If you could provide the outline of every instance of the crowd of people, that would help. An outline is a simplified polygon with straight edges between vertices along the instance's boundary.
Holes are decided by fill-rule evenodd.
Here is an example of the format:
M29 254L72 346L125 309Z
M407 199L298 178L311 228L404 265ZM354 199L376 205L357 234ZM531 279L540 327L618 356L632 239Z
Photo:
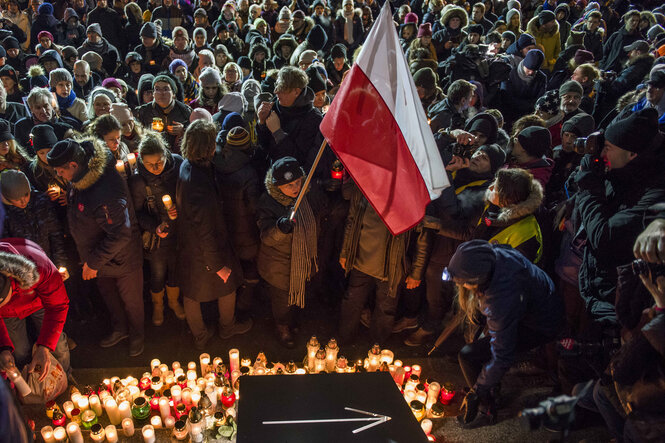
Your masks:
M203 350L216 331L223 340L251 331L253 302L260 296L270 299L278 342L293 349L308 300L315 295L339 304L338 339L343 343L353 342L361 325L379 345L398 332L409 331L406 345L430 345L445 326L457 321L467 341L458 358L469 389L460 419L464 426L495 422L502 376L530 351L549 356L545 364L565 393L579 393L581 383L596 380L593 390L580 398L579 406L600 413L618 441L650 441L664 435L665 280L665 7L657 1L418 0L390 2L395 28L451 184L429 207L420 225L394 236L328 146L296 211L292 209L323 140L319 126L383 7L375 0L312 1L188 0L60 0L0 1L0 210L0 367L47 364L51 352L69 371L69 349L74 347L81 324L99 328L90 312L107 312L111 325L98 345L108 349L128 340L130 357L144 352L144 307L155 327L165 323L165 306L190 327L195 347ZM201 306L218 305L218 326L207 324ZM28 335L27 320L40 332L35 340Z

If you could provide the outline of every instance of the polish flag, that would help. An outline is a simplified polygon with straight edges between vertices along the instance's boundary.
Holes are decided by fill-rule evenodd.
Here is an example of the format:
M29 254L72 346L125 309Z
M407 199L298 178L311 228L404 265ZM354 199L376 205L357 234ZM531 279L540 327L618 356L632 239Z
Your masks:
M393 235L397 235L417 225L424 215L427 204L438 197L450 184L407 63L400 46L387 0L365 43L357 60L344 80L320 126L320 130L350 175Z

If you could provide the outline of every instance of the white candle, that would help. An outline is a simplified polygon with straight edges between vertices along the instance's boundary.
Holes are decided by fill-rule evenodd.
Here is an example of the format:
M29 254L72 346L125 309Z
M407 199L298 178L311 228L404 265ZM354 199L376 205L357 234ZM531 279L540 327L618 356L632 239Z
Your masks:
M123 420L126 418L131 418L131 406L129 401L125 400L118 405L118 412L121 420Z
M134 426L133 420L130 418L126 418L122 420L122 424L123 432L126 437L130 437L133 436L135 431Z
M240 371L238 370L233 370L231 373L231 378L232 384L235 384L236 380L238 379L240 375Z
M397 367L401 367L403 366L403 362L400 360L394 360L393 364Z
M164 363L163 363L159 365L159 369L162 374L163 375L167 373L169 369L168 370L168 365L167 365Z
M134 169L136 165L136 154L134 153L130 153L126 156L129 166L133 169Z
M212 404L212 408L215 409L217 402L217 398L216 391L214 386L207 386L205 390L205 395L208 397Z
M171 388L172 399L173 397L174 402L180 402L181 398L181 390L180 386L176 385Z
M80 396L77 401L78 409L82 412L88 409L89 409L89 402L88 397L82 396Z
M134 385L128 387L129 391L130 392L132 401L137 398L140 394L140 389L136 386L132 386Z
M68 435L71 443L83 443L84 441L79 425L75 422L71 422L67 425L66 430Z
M171 415L169 400L167 397L163 396L159 398L159 404L160 414L163 420L164 419Z
M41 429L41 433L43 440L47 443L54 443L55 441L53 434L53 428L50 426L45 426Z
M387 349L385 349L381 351L381 355L380 360L382 362L386 362L390 366L393 362L394 357L394 353Z
M126 171L124 162L122 160L118 160L115 166L118 173L124 177L125 175L126 177Z
M166 417L163 422L164 423L164 427L168 429L172 429L174 426L176 421L174 417L169 415L169 416Z
M193 361L189 361L187 367L188 370L192 370L196 371L196 363Z
M71 401L67 401L63 403L63 408L66 415L70 420L71 418L71 413L72 411L75 407L73 402Z
M423 419L421 422L421 427L426 435L428 435L431 433L433 424L431 420L429 419Z
M89 403L90 407L95 413L98 417L102 416L103 410L101 405L100 398L95 394L94 394L89 397Z
M191 394L191 400L194 406L198 406L198 404L201 398L201 393L198 391L193 391Z
M189 369L187 372L187 380L196 382L197 376L197 374L195 370Z
M240 365L239 364L239 350L237 349L231 349L229 352L229 368L232 373L235 370L239 370Z
M54 437L56 443L60 443L60 442L64 443L66 441L67 437L66 431L64 427L56 427L53 432L53 439Z
M404 392L404 397L407 403L409 403L414 400L416 399L416 392L412 390L409 390Z
M192 398L192 392L190 388L185 388L182 392L181 396L182 398L182 402L189 406L191 404Z
M105 433L107 441L110 443L117 443L118 441L118 435L116 427L113 425L108 425L105 429Z
M179 361L174 361L172 364L172 368L174 372L174 374L177 369L181 368L181 365Z
M412 369L412 374L413 374L419 377L421 376L421 373L422 369L420 365L413 365L411 369Z
M154 415L156 416L152 416L150 420L150 423L155 429L163 427L162 426L162 421L160 416L158 415Z
M145 443L155 443L155 431L153 426L149 425L145 425L142 429L142 433L143 437Z
M121 418L117 403L114 399L109 397L105 400L104 405L106 412L109 416L109 420L113 425L117 425L121 423Z
M418 392L416 395L416 400L417 400L424 404L427 402L427 394L424 392Z

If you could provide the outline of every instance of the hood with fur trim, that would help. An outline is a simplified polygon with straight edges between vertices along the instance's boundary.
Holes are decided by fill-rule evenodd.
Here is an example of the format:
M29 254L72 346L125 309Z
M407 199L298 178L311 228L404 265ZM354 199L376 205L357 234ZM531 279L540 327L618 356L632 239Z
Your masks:
M453 5L448 5L443 8L440 20L440 24L446 27L450 19L456 16L460 18L461 22L459 30L460 29L464 28L468 25L469 21L468 15L465 9L461 7Z
M298 45L297 41L295 39L292 35L288 34L283 34L279 39L274 42L273 47L273 54L281 57L281 50L282 46L290 46L292 49L292 53L294 52Z
M501 224L509 224L514 222L527 216L535 213L543 201L543 190L541 185L536 179L532 180L531 189L528 197L523 201L517 204L501 208L496 218L496 221ZM491 191L490 193L489 187L486 191L485 196L486 201L489 201Z
M78 141L83 145L83 143L91 143L92 147L92 152L88 152L89 158L86 171L83 174L80 179L72 182L72 186L78 190L84 190L89 188L97 182L103 174L112 156L111 152L102 141L92 138L87 138Z
M24 290L34 286L39 282L40 277L38 269L35 263L20 254L8 243L3 243L0 253L0 274L15 280L19 287Z
M295 199L287 196L279 190L277 186L272 183L273 175L272 167L270 168L267 173L264 181L265 187L268 193L272 198L283 206L287 207L292 205L295 201Z
M359 18L362 19L362 9L358 8L354 8L354 15ZM344 12L343 8L337 11L337 15L336 16L337 18L344 17Z
M533 36L538 39L539 38L545 36L551 37L555 35L559 32L559 24L557 20L554 20L554 26L551 32L547 33L543 31L541 31L537 15L529 21L527 25L527 33Z

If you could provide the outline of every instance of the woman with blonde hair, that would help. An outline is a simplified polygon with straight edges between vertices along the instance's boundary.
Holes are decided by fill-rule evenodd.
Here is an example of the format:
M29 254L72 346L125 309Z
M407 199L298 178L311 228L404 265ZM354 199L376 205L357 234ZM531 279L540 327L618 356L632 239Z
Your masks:
M7 169L16 169L25 172L29 171L29 165L32 159L29 155L14 138L10 128L10 123L3 119L0 119L0 171Z
M242 80L243 77L241 68L237 63L233 62L229 62L224 66L222 80L222 84L226 87L229 92L241 92L243 83Z

